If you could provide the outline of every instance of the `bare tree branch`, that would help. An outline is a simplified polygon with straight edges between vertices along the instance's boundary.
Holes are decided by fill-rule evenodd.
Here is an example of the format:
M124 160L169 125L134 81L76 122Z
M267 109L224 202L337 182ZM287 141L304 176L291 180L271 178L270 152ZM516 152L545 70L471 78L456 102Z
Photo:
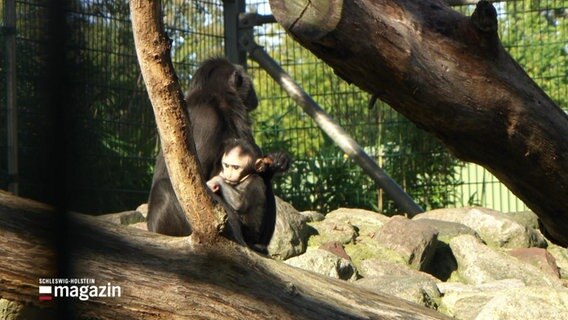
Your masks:
M211 198L207 193L204 182L200 174L189 118L185 111L185 103L183 99L183 94L173 67L170 54L170 44L163 27L161 8L161 1L133 0L130 4L134 38L139 62L147 90L153 107L165 162L177 197L193 228L192 239L199 241L211 241L216 238L223 225L225 214L224 210L219 206L215 206ZM188 145L187 141L193 142Z

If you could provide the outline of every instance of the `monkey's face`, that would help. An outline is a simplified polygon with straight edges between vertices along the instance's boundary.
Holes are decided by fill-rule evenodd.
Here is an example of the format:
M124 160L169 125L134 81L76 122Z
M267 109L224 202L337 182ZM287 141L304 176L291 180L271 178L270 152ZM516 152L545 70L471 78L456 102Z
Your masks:
M252 157L249 155L243 153L240 147L236 147L231 150L223 155L222 160L222 171L220 175L227 183L235 185L239 183L247 177L251 173L255 170L252 165Z
M241 66L236 65L235 70L232 75L230 81L231 86L237 91L239 96L243 102L249 112L255 109L258 105L258 100L253 85L252 81Z

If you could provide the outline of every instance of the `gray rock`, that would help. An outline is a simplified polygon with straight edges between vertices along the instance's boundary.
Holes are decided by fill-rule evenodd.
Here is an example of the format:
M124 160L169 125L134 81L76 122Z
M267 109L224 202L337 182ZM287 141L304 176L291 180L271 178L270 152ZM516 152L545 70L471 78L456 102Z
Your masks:
M412 269L407 265L398 264L380 259L369 259L362 262L358 270L360 275L366 278L374 278L387 276L391 276L410 277L417 278L421 277L425 280L439 282L439 280L427 273L426 273Z
M351 261L341 258L334 254L326 250L308 248L306 252L302 255L285 260L285 263L299 268L311 271L331 277L346 280L353 281L358 278L357 271Z
M568 319L568 289L559 287L556 288L531 286L507 291L496 296L487 303L476 316L474 320L487 320L504 319L508 320L519 319L519 320L532 319L561 320Z
M414 221L401 216L394 216L382 227L377 235L377 240L380 245L398 252L403 256L408 264L413 268L419 270L423 270L430 262L436 250L438 231L432 227L425 224Z
M99 219L102 219L116 224L129 225L135 224L140 222L144 222L147 220L142 213L138 211L126 211L124 212L114 213L98 216Z
M445 280L449 279L451 275L457 268L457 263L454 256L448 245L451 239L459 235L468 234L479 238L479 235L472 229L460 223L425 218L413 220L414 223L427 225L438 231L438 240L434 256L429 264L421 270L432 275L441 280Z
M538 232L532 228L520 224L513 220L509 216L497 211L483 208L472 208L464 217L462 223L476 231L484 242L489 246L494 247L515 248L546 247L547 243L543 236Z
M413 217L413 220L427 219L444 221L457 223L461 223L468 211L472 209L471 207L465 207L461 208L447 208L437 209L425 212L417 215Z
M321 221L325 219L325 217L323 214L316 211L303 211L299 213L304 216L306 218L306 222L314 222Z
M306 218L302 215L291 205L276 196L277 213L275 230L268 247L269 255L276 259L283 260L302 254L306 251L307 244L307 240L309 236L309 229L306 224Z
M139 205L136 210L137 211L141 213L144 217L145 219L147 218L148 208L148 204L146 203Z
M530 211L520 211L518 212L503 212L504 216L505 215L516 222L522 225L538 230L539 228L538 220L540 219L538 217L534 212Z
M462 283L456 282L441 282L437 283L438 288L440 292L444 295L463 293L468 293L491 292L502 291L508 289L525 287L526 286L521 280L515 279L506 279L502 280L497 280L493 282L484 283L479 285L467 285Z
M437 301L440 297L440 293L437 288L435 280L419 275L392 275L388 276L383 276L379 277L365 278L355 281L354 284L365 288L370 291L383 293L401 298L433 309L437 309Z
M443 313L447 314L457 319L468 320L472 320L476 318L483 306L493 299L495 296L501 294L498 292L491 292L487 293L473 293L461 296L455 297L456 300L453 303L451 310L445 303L450 299L454 299L453 296L449 297L445 297L442 301L439 311Z
M309 223L309 226L316 230L315 236L310 237L309 242L309 246L313 247L322 245L324 243L336 241L345 244L353 243L358 234L354 226L346 222L326 219L319 222L315 222Z
M465 292L460 294L453 293L445 295L442 298L438 310L443 313L451 316L457 319L464 320L473 320L481 310L483 306L493 299L497 295L501 292Z
M481 238L490 246L511 248L520 247L546 247L547 244L545 239L537 230L532 227L535 225L535 216L530 212L509 213L507 214L497 211L489 209L477 207L465 207L463 208L453 208L432 210L415 216L413 220L431 219L464 224L477 232Z
M551 243L547 249L548 251L555 259L560 272L561 278L564 279L568 280L568 248L561 247L557 245Z
M534 266L524 263L513 257L501 252L492 249L482 243L476 238L470 235L461 235L451 240L450 246L458 264L457 272L460 278L464 283L476 285L503 279L518 279L529 285L540 285L557 286L561 285L560 279L555 278L543 272Z
M338 223L342 222L347 223L355 227L359 235L366 236L371 236L379 230L390 218L376 212L362 209L340 208L328 213L325 218L328 221L332 221Z
M356 237L354 241L345 245L345 249L356 265L365 259L379 258L395 262L405 263L403 258L399 254L392 250L380 246L376 240L376 236L380 229L390 218L372 211L357 209L340 208L331 212L326 215L326 221L331 221L339 224L346 223L352 226L356 232Z
M486 303L507 290L513 288L521 288L525 286L521 280L507 279L479 285L475 286L470 286L459 283L438 283L438 288L443 295L439 307L439 311L459 319L474 319Z
M377 240L373 237L363 236L359 235L356 240L356 242L345 245L345 250L351 258L355 265L359 267L363 261L371 259L378 259L391 262L399 265L408 266L407 257L405 257L401 254L391 249L381 246Z
M560 278L560 273L554 257L548 252L544 249L540 248L514 248L516 249L511 249L508 253L512 256L524 262L532 265L556 278Z
M418 224L423 224L432 227L438 231L438 235L437 240L447 243L454 237L464 234L469 234L479 238L479 236L476 231L469 227L461 223L430 219L426 218L421 218L413 221Z
M361 276L365 278L377 277L388 276L404 276L409 275L411 271L418 272L418 271L410 269L406 264L400 264L387 261L383 259L374 258L362 261L358 269Z

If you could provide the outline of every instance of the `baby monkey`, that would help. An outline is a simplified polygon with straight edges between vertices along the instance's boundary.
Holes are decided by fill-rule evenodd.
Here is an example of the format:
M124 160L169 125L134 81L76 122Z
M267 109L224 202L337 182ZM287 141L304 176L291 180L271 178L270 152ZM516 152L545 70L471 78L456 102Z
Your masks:
M258 148L247 140L241 139L230 139L225 141L221 163L223 168L220 173L209 180L207 184L212 191L220 195L231 208L236 212L240 223L244 239L248 246L258 251L266 251L266 244L259 243L262 232L266 227L266 186L263 179L258 173L264 171L270 164L271 159L267 157L261 157Z

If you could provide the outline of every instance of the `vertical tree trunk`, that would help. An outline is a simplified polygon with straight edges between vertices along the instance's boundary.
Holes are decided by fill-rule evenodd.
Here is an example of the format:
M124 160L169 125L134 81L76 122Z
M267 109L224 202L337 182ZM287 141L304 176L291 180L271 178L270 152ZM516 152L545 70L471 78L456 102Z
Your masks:
M215 206L211 198L207 193L205 184L200 175L195 146L193 140L190 120L185 111L185 100L171 61L169 40L165 32L162 20L161 1L139 0L132 0L130 4L134 37L138 59L147 90L153 107L165 161L175 193L193 228L192 238L197 241L211 241L216 238L222 226L226 214L220 206Z

